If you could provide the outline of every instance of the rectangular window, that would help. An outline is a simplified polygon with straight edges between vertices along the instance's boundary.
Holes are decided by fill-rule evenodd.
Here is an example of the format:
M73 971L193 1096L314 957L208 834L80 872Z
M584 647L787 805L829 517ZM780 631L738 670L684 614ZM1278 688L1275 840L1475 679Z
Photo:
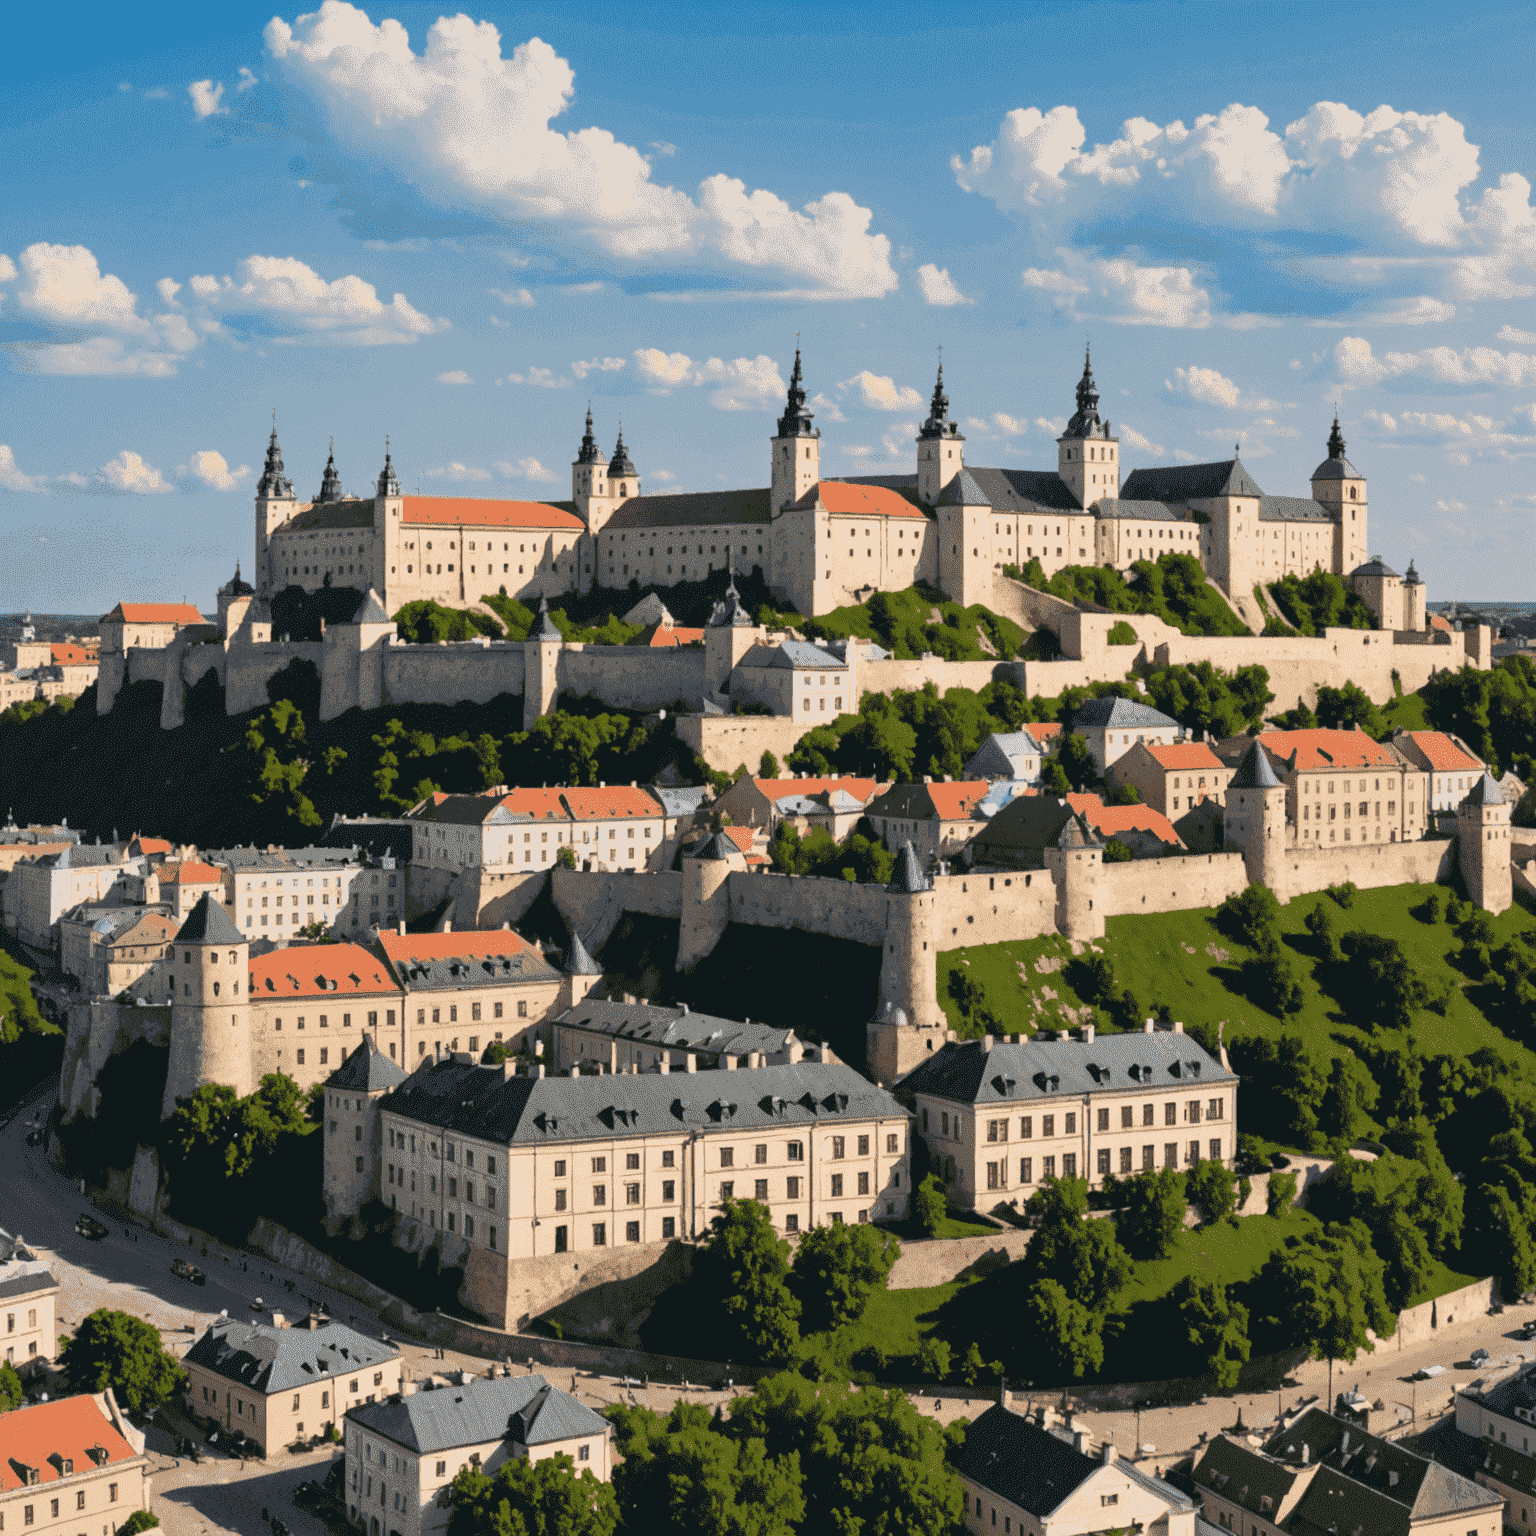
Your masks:
M625 1201L627 1205L635 1205L640 1203L640 1185L636 1183L627 1183L625 1187Z
M720 1168L729 1168L734 1166L734 1147L722 1147L720 1150Z
M858 1138L857 1152L860 1157L869 1156L870 1142L868 1135L860 1135ZM1003 1129L1006 1136L1006 1122Z
M768 1185L768 1179L756 1179L754 1183L754 1200L765 1204L769 1198Z
M598 1247L606 1246L606 1223L597 1223L592 1226L593 1246Z
M1178 1148L1177 1143L1165 1143L1164 1148L1164 1168L1176 1169L1178 1165Z
M1048 1138L1054 1136L1055 1132L1055 1119L1054 1115L1046 1115L1042 1117L1042 1135Z
M789 1177L786 1181L786 1198L793 1200L801 1199L801 1179L797 1177Z
M889 1133L886 1138L886 1150L887 1154L894 1155L898 1153L899 1145L899 1137L897 1133Z
M1122 1128L1130 1128L1133 1126L1134 1116L1133 1107L1129 1105L1122 1105L1121 1110L1121 1118L1120 1122Z
M604 1206L606 1203L606 1186L600 1184L592 1186L592 1203L596 1206Z
M798 1141L790 1141L787 1145L787 1160L792 1161L804 1161L804 1150L803 1143Z
M662 1231L661 1233L663 1240L671 1240L675 1238L675 1234L676 1226L674 1218L667 1217L662 1219L661 1226Z
M606 1157L593 1157L591 1164L591 1170L594 1174L606 1172Z
M669 1203L675 1199L675 1182L668 1180L662 1182L662 1201Z
M831 1177L831 1186L830 1193L833 1198L840 1198L843 1193L843 1175L834 1173Z
M1097 1171L1100 1176L1109 1175L1111 1171L1111 1154L1109 1149L1102 1148L1097 1151Z
M1176 1102L1167 1102L1164 1107L1164 1124L1170 1126L1178 1124L1178 1107Z
M626 1242L637 1243L640 1241L640 1223L637 1221L631 1221L626 1223Z
M870 1177L868 1172L858 1172L857 1177L857 1193L866 1196L870 1193ZM1006 1171L1006 1162L1002 1166Z
M1056 1177L1056 1156L1047 1156L1042 1159L1042 1178L1048 1180Z
M786 1216L785 1221L785 1232L792 1233L798 1232L799 1226L798 1215L791 1213Z
M1033 1158L1021 1158L1019 1165L1019 1183L1028 1184L1033 1182Z
M566 1210L567 1192L564 1188L557 1188L554 1192L554 1209L558 1211Z
M1209 1101L1207 1118L1211 1120L1219 1120L1223 1118L1223 1107L1224 1101L1220 1098L1213 1098Z
M1132 1172L1133 1149L1127 1146L1120 1149L1119 1158L1119 1169L1122 1174L1128 1174Z
M1220 1138L1214 1138L1209 1141L1209 1156L1212 1161L1220 1161L1222 1157L1222 1144Z
M754 1163L759 1165L766 1164L768 1160L768 1149L767 1144L756 1144L754 1148Z
M1033 1129L1033 1116L1025 1116L1020 1118L1020 1135L1021 1139L1032 1139Z
M563 1178L566 1173L566 1163L564 1159L557 1159L554 1165L554 1176L557 1178Z
M628 1153L626 1156L626 1169L629 1171L637 1171L640 1166L640 1155L637 1153Z
M1063 1178L1075 1178L1077 1173L1077 1155L1072 1153L1063 1154L1062 1162L1063 1166Z
M834 1160L840 1160L844 1158L845 1154L845 1138L841 1136L832 1136L832 1151L831 1155Z

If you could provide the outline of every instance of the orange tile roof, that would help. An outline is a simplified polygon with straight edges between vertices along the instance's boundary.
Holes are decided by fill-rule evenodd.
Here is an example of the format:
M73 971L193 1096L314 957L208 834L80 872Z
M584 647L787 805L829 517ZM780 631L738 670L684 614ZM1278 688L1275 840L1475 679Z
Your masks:
M253 999L294 999L326 996L330 994L353 995L399 991L375 954L354 943L289 946L249 960L250 992ZM429 937L461 937L456 934Z
M1180 839L1168 818L1150 807L1135 804L1129 805L1106 806L1098 795L1073 793L1064 797L1102 837L1109 838L1123 831L1137 830L1153 833L1163 842L1176 845Z
M1145 748L1158 764L1167 770L1224 770L1226 767L1206 743L1186 743L1164 744L1144 743Z
M1453 632L1453 626L1446 618L1438 614L1430 614L1427 619L1431 629L1448 633Z
M745 854L750 854L752 850L753 838L753 829L749 827L728 826L721 829L727 837L731 841Z
M845 776L841 778L830 777L774 780L754 778L753 783L762 794L772 802L790 795L811 795L841 789L856 800L866 803L880 785L872 778L859 778Z
M133 623L145 623L191 625L205 622L198 610L187 603L137 604L120 602L111 612L104 616L103 622L117 621Z
M936 782L925 786L941 820L960 820L969 819L975 806L985 795L991 787L987 781L961 781L946 783Z
M654 817L661 814L661 806L646 790L626 785L615 785L604 788L568 788L562 791L562 797L573 818L578 820L620 817Z
M402 500L402 522L409 524L420 524L537 528L584 531L586 526L578 516L553 505L532 501L420 496L404 496Z
M831 513L867 517L899 517L924 521L924 514L896 491L880 486L850 484L836 481L821 481L815 491L823 506Z
M169 854L172 850L172 844L169 840L158 838L148 838L136 836L129 844L129 851L144 854Z
M1288 763L1292 753L1296 754L1296 769L1302 771L1374 767L1395 768L1399 763L1390 750L1362 731L1316 728L1308 730L1272 731L1262 733L1258 739L1272 756Z
M166 865L160 875L161 884L209 884L222 883L223 877L221 870L201 862L188 860L176 865Z
M1458 772L1482 770L1483 765L1460 747L1445 733L1429 731L1409 732L1409 737L1424 755L1432 771Z
M561 789L519 787L510 791L499 802L508 812L516 816L540 819L567 819L567 812L561 801Z
M703 628L669 627L657 626L646 642L649 648L659 648L678 647L704 641L705 633Z
M7 1493L29 1485L17 1471L17 1464L37 1470L41 1485L63 1480L59 1468L47 1458L56 1454L73 1462L76 1476L95 1467L88 1452L99 1445L107 1451L109 1463L129 1462L138 1455L122 1436L93 1395L82 1395L17 1409L0 1417L0 1493Z
M402 935L395 932L380 932L379 941L390 961L400 966L414 960L429 960L471 957L477 958L514 956L529 952L532 948L530 943L510 929L453 931L440 933Z
M1027 722L1021 728L1027 732L1042 746L1053 737L1059 736L1062 730L1061 722Z
M99 652L89 650L77 645L62 643L51 644L51 662L56 665L89 665L99 663Z

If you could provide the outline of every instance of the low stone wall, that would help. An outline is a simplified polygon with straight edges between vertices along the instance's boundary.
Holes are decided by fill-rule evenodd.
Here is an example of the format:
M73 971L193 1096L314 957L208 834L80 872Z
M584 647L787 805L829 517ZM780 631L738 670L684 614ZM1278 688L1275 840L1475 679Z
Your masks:
M1476 1281L1460 1289L1402 1311L1399 1315L1398 1328L1390 1338L1381 1342L1388 1347L1401 1348L1430 1339L1439 1327L1448 1326L1457 1320L1484 1314L1497 1298L1497 1282L1491 1277Z
M888 1288L892 1290L921 1289L946 1284L963 1277L990 1273L1023 1259L1033 1238L1031 1229L1004 1228L983 1236L903 1243L901 1255L890 1272Z
M781 716L689 715L679 717L675 722L676 736L714 771L730 773L741 765L756 775L764 750L772 752L782 766L802 737L815 723Z
M1284 855L1272 885L1277 899L1282 903L1347 882L1369 889L1415 884L1433 884L1450 876L1456 847L1454 839L1427 839L1418 841L1306 849L1292 845Z

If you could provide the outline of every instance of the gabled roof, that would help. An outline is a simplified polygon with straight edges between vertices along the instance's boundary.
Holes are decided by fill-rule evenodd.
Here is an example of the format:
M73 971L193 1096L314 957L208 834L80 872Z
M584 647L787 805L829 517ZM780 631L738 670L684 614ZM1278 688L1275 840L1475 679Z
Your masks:
M1505 804L1504 792L1485 769L1469 792L1459 804L1466 806L1488 806Z
M931 889L931 882L924 873L910 842L906 841L897 857L893 877L887 888L889 892L903 894L917 894Z
M1233 496L1260 497L1264 494L1237 457L1232 460L1201 464L1136 469L1124 482L1122 493L1126 499L1166 502L1184 502Z
M1458 741L1447 733L1435 731L1394 732L1393 743L1397 745L1405 742L1422 756L1426 767L1435 772L1457 772L1480 771L1484 765L1467 751Z
M862 804L866 803L880 786L876 779L847 776L836 778L828 776L784 779L751 778L750 782L768 801L774 802L788 795L814 795L834 790L842 790Z
M1151 807L1141 804L1106 806L1097 794L1069 794L1066 798L1087 824L1104 839L1128 832L1141 832L1156 837L1159 842L1176 847L1182 846L1180 838L1168 818Z
M967 471L986 496L988 505L1000 513L1016 512L1025 514L1047 512L1081 513L1082 509L1070 489L1057 472L972 466Z
M123 852L115 845L89 845L81 843L67 843L51 859L38 861L54 869L85 868L124 862Z
M1067 829L1077 821L1076 812L1066 799L1048 795L1028 796L1013 797L992 819L988 825L969 845L978 864L1012 860L1027 854L1041 854L1045 849L1059 847L1064 836L1072 836Z
M90 1452L98 1447L104 1450L109 1464L133 1461L139 1453L126 1441L97 1397L87 1394L18 1408L0 1417L0 1494L6 1494L29 1485L18 1468L36 1470L40 1486L60 1482L65 1475L58 1457L73 1463L75 1477L94 1466Z
M1327 507L1309 498L1264 495L1259 498L1259 520L1265 522L1334 523L1337 519L1336 514Z
M1223 770L1227 767L1204 742L1166 743L1138 743L1139 748L1149 754L1159 766L1169 771L1204 770Z
M396 1400L361 1405L348 1415L354 1423L416 1455L429 1455L493 1443L507 1436L510 1428L519 1444L529 1445L610 1433L608 1422L585 1405L548 1384L543 1375L535 1374L491 1380L476 1378L459 1385L415 1392Z
M99 653L93 650L89 650L77 645L62 643L53 643L50 648L51 660L54 665L94 665L99 663Z
M647 528L752 525L766 526L770 523L769 489L755 489L631 497L620 504L604 526L603 533Z
M988 791L986 780L976 779L949 782L895 784L867 807L867 814L916 820L966 820L975 816L975 808Z
M221 871L208 864L194 860L184 860L178 863L166 865L159 874L160 885L179 884L183 886L196 885L221 884L223 879Z
M1267 790L1281 787L1282 783L1270 763L1269 756L1256 738L1247 751L1229 783L1228 788L1240 790L1246 789Z
M1177 721L1150 706L1116 696L1084 700L1072 717L1073 729L1087 728L1130 729L1180 729Z
M738 844L723 831L719 831L691 851L689 857L710 861L723 861L728 862L742 855L742 851Z
M692 1075L654 1073L571 1077L505 1077L502 1069L447 1061L427 1063L381 1102L387 1112L446 1130L511 1146L699 1132L739 1134L757 1128L844 1125L852 1120L905 1115L895 1098L845 1064L812 1062L766 1067L747 1072Z
M968 1427L954 1468L958 1476L1029 1512L1040 1522L1057 1510L1102 1464L1022 1415L996 1403Z
M1375 741L1363 731L1328 728L1314 728L1285 731L1264 731L1257 739L1276 760L1288 764L1292 753L1296 755L1295 768L1299 771L1358 768L1393 768L1401 766L1398 758L1388 747Z
M894 517L922 521L925 517L921 510L896 491L882 486L824 479L815 488L813 495L827 511L836 515L850 515L862 517Z
M427 525L464 525L484 527L531 528L585 531L585 523L572 511L557 505L533 501L409 495L402 497L401 523Z
M942 489L937 500L938 506L957 506L990 509L990 503L986 494L969 470L962 468Z
M1308 1480L1315 1475L1315 1468L1290 1466L1262 1455L1249 1445L1222 1434L1209 1442L1192 1469L1192 1479L1197 1488L1209 1490L1222 1499L1274 1523L1286 1499L1300 1479Z
M777 644L757 644L738 662L739 666L783 669L831 671L846 670L848 664L830 651L808 642L798 641L784 641Z
M1399 574L1393 570L1378 556L1374 556L1354 569L1350 573L1351 577L1382 577L1400 580Z
M387 624L391 621L374 589L370 586L367 590L364 600L348 623L357 626L368 624Z
M179 625L199 625L205 622L198 610L188 603L142 604L121 602L103 618L100 622L157 623L171 623Z
M315 504L298 511L278 528L275 533L363 528L374 527L374 499L343 498L338 500Z
M1161 501L1141 499L1102 498L1095 505L1095 514L1099 519L1156 522L1184 522L1190 520L1187 508Z
M399 987L375 953L354 943L287 946L251 958L248 965L250 997L262 1001L315 998L328 995L351 996L399 992Z
M565 961L565 971L571 976L603 975L602 967L591 955L578 932L573 930L571 942Z
M326 1087L347 1091L369 1093L392 1089L405 1080L406 1074L391 1060L378 1051L371 1036L365 1034L359 1045L326 1081Z
M565 788L560 794L573 820L583 820L630 817L641 818L659 816L661 807L648 790L633 785L611 785L604 787Z
M221 1377L268 1396L314 1384L320 1380L376 1367L399 1356L399 1350L367 1337L342 1324L331 1322L315 1328L282 1328L234 1319L217 1319L183 1357L186 1363L198 1365Z
M658 784L650 786L650 792L660 803L664 814L669 817L691 816L712 798L713 792L711 786L669 786Z
M1061 735L1063 727L1060 721L1042 721L1023 723L1022 730L1031 736L1044 748L1053 739Z
M991 733L983 741L977 751L965 764L962 771L967 778L976 777L1013 778L1021 776L1028 760L1038 759L1042 750L1039 739L1026 729L1010 733Z
M664 1005L603 1000L590 997L557 1016L554 1023L612 1039L628 1041L654 1047L744 1057L754 1051L767 1055L782 1054L796 1035L790 1028L730 1019Z
M377 940L401 981L411 991L463 988L471 986L559 980L559 974L533 945L509 929L452 931L427 934L380 932Z
M175 936L174 942L178 944L221 946L247 944L247 940L212 893L207 893L200 898Z
M660 648L675 648L704 642L705 630L701 628L678 627L656 624L628 643L632 645L655 649Z

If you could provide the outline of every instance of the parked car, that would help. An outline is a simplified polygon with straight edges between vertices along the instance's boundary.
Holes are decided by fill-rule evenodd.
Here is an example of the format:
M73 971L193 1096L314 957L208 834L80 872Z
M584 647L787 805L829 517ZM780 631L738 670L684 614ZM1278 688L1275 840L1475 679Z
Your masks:
M82 1212L77 1219L75 1226L75 1233L93 1241L103 1240L109 1233L106 1226L94 1218Z
M183 1259L176 1259L171 1266L174 1274L195 1284L200 1285L206 1284L206 1275L200 1269Z
M1525 1340L1530 1340L1536 1337L1536 1320L1528 1320L1521 1328L1518 1333L1518 1337Z
M1480 1367L1489 1363L1491 1357L1490 1352L1483 1348L1478 1348L1472 1352L1469 1358L1472 1365Z
M1419 1369L1412 1375L1411 1380L1429 1380L1444 1374L1445 1367L1437 1365L1431 1365Z

